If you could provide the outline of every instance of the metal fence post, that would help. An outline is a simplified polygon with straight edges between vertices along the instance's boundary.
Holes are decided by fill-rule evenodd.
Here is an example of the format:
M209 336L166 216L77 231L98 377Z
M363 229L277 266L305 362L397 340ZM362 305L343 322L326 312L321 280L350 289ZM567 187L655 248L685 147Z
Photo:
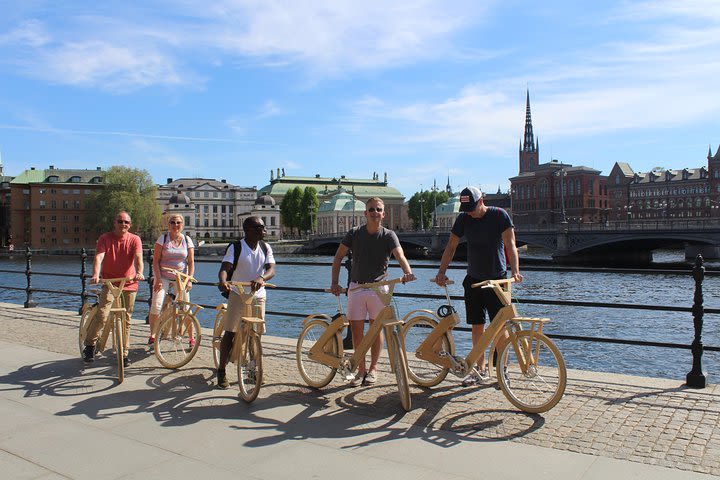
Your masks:
M705 269L702 256L699 253L696 258L695 265L693 269L693 277L695 281L694 303L692 309L694 328L694 339L691 348L693 359L693 363L692 370L686 375L686 385L691 388L705 388L706 384L706 376L702 370L702 356L703 352L702 333L704 308L703 303L702 285Z
M149 273L147 277L147 281L149 286L149 291L150 293L148 299L148 313L152 307L153 285L154 280L153 277L153 256L154 252L152 248L148 250ZM148 325L150 322L149 317L149 313L145 320Z
M27 280L26 293L26 301L23 306L26 308L33 308L38 305L32 300L32 287L31 278L32 274L31 265L31 258L32 256L29 245L26 248L26 276Z
M82 313L83 306L85 303L87 298L86 283L86 262L87 256L86 249L82 247L81 252L81 295L80 293L81 299L81 305L79 309L79 313Z

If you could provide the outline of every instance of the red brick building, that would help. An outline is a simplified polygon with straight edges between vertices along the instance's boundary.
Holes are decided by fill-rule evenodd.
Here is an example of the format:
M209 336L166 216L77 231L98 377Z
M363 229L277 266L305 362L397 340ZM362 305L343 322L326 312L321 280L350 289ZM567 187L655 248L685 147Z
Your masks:
M578 223L606 223L609 213L607 177L601 175L599 170L583 166L574 166L554 159L544 164L539 164L539 140L534 138L529 97L528 91L526 102L526 117L524 137L520 142L519 153L519 172L517 176L510 178L513 219L516 226L529 225L540 226L558 224L563 222Z
M658 168L646 173L634 172L628 163L616 162L609 176L608 188L610 200L611 221L679 220L698 219L720 216L720 146L714 156L709 146L706 166L678 170Z
M85 247L94 248L100 232L90 231L86 225L86 200L91 192L104 187L103 182L104 173L99 167L95 170L60 169L50 165L49 169L36 170L34 167L25 171L10 181L10 207L12 241L16 249L27 245L33 248L60 250Z

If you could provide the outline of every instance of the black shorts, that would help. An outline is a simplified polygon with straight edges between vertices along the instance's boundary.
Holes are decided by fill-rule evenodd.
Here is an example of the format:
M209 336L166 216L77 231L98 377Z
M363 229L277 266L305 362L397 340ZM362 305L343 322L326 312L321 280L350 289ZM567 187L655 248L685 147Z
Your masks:
M466 276L463 282L467 323L471 325L480 324L485 324L488 318L492 320L503 305L492 288L472 288L472 284L481 282L482 280Z

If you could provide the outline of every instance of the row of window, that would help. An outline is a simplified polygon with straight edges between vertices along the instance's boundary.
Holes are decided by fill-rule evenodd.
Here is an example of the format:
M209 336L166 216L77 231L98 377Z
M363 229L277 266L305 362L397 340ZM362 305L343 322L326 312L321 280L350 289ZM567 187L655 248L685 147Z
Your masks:
M81 204L80 200L74 200L72 204L72 208L77 209L81 209ZM65 209L70 208L70 201L66 200L62 200L62 208ZM47 205L45 200L39 200L39 209L45 209ZM50 209L57 209L57 200L50 200Z
M548 189L549 185L547 179L542 179L535 185L523 185L519 186L513 190L513 198L520 200L524 199L545 198L550 196ZM580 179L568 179L561 181L556 179L553 185L556 195L560 195L560 185L562 182L562 194L566 196L575 196L583 194L582 183ZM594 180L588 180L587 190L591 195L594 191ZM607 187L604 185L600 185L600 195L607 195Z
M710 187L707 185L693 185L695 186L655 189L635 189L630 191L630 198L661 196L696 194L706 194L710 193ZM717 189L720 193L720 184Z
M70 227L66 225L61 226L62 233L69 233L70 229ZM57 231L57 227L53 226L51 227L50 228L50 233L56 233ZM76 233L80 233L80 227L76 226L74 227L73 228L73 232ZM40 233L46 233L46 227L41 225L40 229ZM85 233L91 232L90 231L90 229L86 228L84 229Z
M694 208L711 207L712 202L713 203L709 197L698 197L694 199L690 198L684 199L670 199L669 201L661 200L630 201L630 208L643 209L649 209L651 208L660 209L668 207L671 208L677 208L681 209L686 207L691 208L695 206Z
M57 220L57 216L55 215L48 216L44 215L39 215L39 219L41 223L45 223L47 217L52 222L58 221ZM62 221L65 222L69 221L69 217L68 215L64 215L60 217ZM73 221L75 222L79 222L80 220L80 216L78 215L74 215L73 217Z
M88 195L93 191L89 189L82 190L78 189L59 189L60 192L65 195L72 194L79 195L81 194ZM38 191L39 194L43 195L49 192L49 194L58 194L58 189L53 188L49 189L43 188L39 188Z
M186 191L182 192L190 198L213 198L232 199L236 198L234 192L221 192L213 191L215 192L205 191ZM240 196L240 197L248 199L254 198L254 195L249 194L245 194ZM171 197L174 193L167 192L160 194L165 197Z

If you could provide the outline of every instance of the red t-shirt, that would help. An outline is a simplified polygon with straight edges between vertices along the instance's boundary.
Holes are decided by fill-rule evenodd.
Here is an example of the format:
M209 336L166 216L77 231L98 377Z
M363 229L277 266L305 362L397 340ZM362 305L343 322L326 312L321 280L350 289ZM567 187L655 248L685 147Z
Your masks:
M142 252L142 243L140 237L131 233L127 233L124 237L119 237L112 232L101 235L98 239L96 249L96 253L105 253L102 263L101 270L101 279L120 278L131 278L135 277L136 273L134 262L137 254ZM125 284L123 291L138 291L138 283L133 281Z

